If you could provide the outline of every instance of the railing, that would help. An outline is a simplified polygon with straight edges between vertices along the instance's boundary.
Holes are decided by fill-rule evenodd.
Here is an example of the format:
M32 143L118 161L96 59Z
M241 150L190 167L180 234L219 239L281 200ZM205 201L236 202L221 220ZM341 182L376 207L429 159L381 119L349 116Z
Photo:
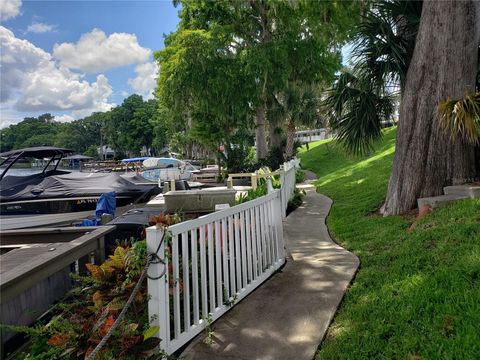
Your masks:
M283 187L279 190L273 190L267 195L245 203L189 221L170 226L165 235L162 229L154 227L147 228L147 245L149 253L158 251L159 256L166 263L152 263L149 270L150 277L154 278L166 271L165 275L159 279L148 279L149 301L149 316L154 322L150 325L160 327L159 336L162 340L160 346L167 354L171 354L184 345L227 311L238 301L246 296L267 279L285 263L282 221L288 201L295 188L295 171L298 166L298 159L284 164L280 172ZM166 240L162 242L164 235Z
M263 173L256 173L258 172L250 173L233 173L229 174L227 181L227 187L231 188L232 186L233 188L233 179L236 178L244 178L249 177L251 181L251 186L253 190L257 189L258 185L258 180L261 178L266 178L280 175L280 171L273 171L275 172Z
M105 257L104 236L114 230L116 226L103 226L101 227L79 227L59 228L23 229L2 232L2 249L14 249L1 256L0 267L1 278L0 285L0 305L24 291L78 260L80 267L92 260L90 254L94 253L95 263L102 263Z
M296 159L291 160L280 167L281 192L282 211L282 215L285 219L288 202L291 198L293 194L295 189L296 175L296 170L299 168L300 160L295 158Z
M325 128L321 128L323 129L316 129L304 130L295 132L295 140L304 143L326 139L332 137L332 133L331 129Z

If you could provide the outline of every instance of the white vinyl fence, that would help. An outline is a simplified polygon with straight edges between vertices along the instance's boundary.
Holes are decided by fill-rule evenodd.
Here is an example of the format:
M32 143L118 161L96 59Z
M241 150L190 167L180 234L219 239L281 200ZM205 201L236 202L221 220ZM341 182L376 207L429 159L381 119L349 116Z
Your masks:
M282 211L282 216L286 218L286 213L288 202L294 194L296 177L296 171L299 167L300 163L300 160L296 158L292 160L281 165L280 170L281 189Z
M153 321L152 326L156 325L160 326L161 349L168 354L172 354L198 334L210 323L222 316L232 306L251 292L275 272L285 261L282 221L288 201L295 188L295 170L298 165L298 160L293 160L281 169L282 189L273 191L263 197L189 221L170 226L162 244L163 230L155 227L147 228L147 246L149 252L155 252L161 242L158 253L165 263L151 264L148 275L154 278L165 272L164 276L157 280L148 279L149 301L149 316Z

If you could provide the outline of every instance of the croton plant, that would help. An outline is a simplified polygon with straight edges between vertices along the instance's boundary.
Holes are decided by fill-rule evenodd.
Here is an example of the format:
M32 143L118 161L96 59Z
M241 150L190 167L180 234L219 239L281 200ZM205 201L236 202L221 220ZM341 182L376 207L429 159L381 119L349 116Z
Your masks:
M119 315L138 281L144 267L147 253L145 240L122 242L102 265L87 264L88 275L74 277L78 286L71 290L63 301L53 307L50 311L54 315L46 325L38 325L34 328L17 328L31 335L32 341L27 353L18 354L17 359L85 359L108 332ZM101 351L95 356L95 360L126 359L161 359L162 355L156 351L161 340L155 336L160 328L151 325L148 316L148 293L145 281L136 295L125 317ZM179 222L178 216L162 215L150 218L150 223L163 227Z

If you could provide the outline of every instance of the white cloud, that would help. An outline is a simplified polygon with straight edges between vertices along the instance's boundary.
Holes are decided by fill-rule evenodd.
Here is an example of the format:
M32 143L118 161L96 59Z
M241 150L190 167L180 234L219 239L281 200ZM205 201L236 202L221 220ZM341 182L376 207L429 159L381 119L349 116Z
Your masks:
M64 115L56 116L55 117L55 121L64 123L73 121L75 118L69 115L65 114Z
M22 6L22 1L20 0L0 0L0 20L3 21L16 17L20 12L21 4Z
M17 123L24 119L15 111L10 108L10 104L6 103L1 105L0 108L0 129L4 128Z
M33 23L27 27L26 33L32 32L35 33L43 33L52 32L56 31L56 25L53 25L41 23L36 22L38 23Z
M27 112L61 112L72 111L71 115L85 112L89 114L93 111L106 111L113 105L108 103L108 98L112 93L112 89L106 77L102 74L98 75L95 82L91 83L83 79L83 77L56 63L48 53L25 40L18 39L10 30L0 26L0 45L2 49L2 55L0 59L0 75L2 80L0 84L0 102L14 103L13 108L18 111Z
M105 33L98 29L94 29L90 33L83 34L76 44L72 43L55 44L53 52L53 56L60 61L63 66L76 69L90 73L95 73L117 67L138 63L142 63L147 62L151 54L151 50L140 46L135 35L126 33L113 33L107 37Z
M127 80L129 84L135 91L135 92L141 95L146 99L150 99L153 98L153 92L156 86L156 80L158 76L159 70L157 62L150 62L143 64L139 65L134 69L137 75L135 78Z
M9 30L4 27L0 26L0 45L2 49L2 55L0 58L0 73L1 77L0 86L0 101L4 102L12 98L14 94L26 85L26 75L36 69L46 67L51 61L51 56L41 49L36 47L28 41L19 39Z

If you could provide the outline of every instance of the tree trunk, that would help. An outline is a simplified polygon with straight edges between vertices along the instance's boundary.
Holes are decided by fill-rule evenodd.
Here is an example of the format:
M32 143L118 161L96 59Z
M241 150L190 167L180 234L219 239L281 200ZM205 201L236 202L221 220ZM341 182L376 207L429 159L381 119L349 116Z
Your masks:
M414 52L408 71L400 108L400 115L396 143L396 150L384 210L384 215L393 215L405 213L416 207L417 198L443 194L443 186L461 183L471 180L476 175L474 147L458 139L454 142L438 125L437 112L439 102L451 98L461 98L466 90L474 91L475 80L477 68L477 52L479 36L478 5L473 1L424 1L422 14Z
M287 124L287 139L285 153L286 159L284 160L289 160L293 157L295 130L295 123L293 118L290 118Z
M268 149L267 151L267 146L265 132L265 106L258 106L256 109L256 157L257 161L264 159L267 155Z
M256 157L257 161L265 158L268 152L266 140L265 124L266 112L265 97L266 99L266 87L268 79L268 71L265 71L263 75L263 85L260 94L260 105L257 106L256 111ZM271 40L271 34L269 26L269 21L267 13L267 3L264 1L259 1L251 0L250 5L254 14L258 16L260 30L258 40L260 44L268 44Z
M280 135L277 130L278 127L276 123L269 121L269 149L279 148L281 145L281 139Z

